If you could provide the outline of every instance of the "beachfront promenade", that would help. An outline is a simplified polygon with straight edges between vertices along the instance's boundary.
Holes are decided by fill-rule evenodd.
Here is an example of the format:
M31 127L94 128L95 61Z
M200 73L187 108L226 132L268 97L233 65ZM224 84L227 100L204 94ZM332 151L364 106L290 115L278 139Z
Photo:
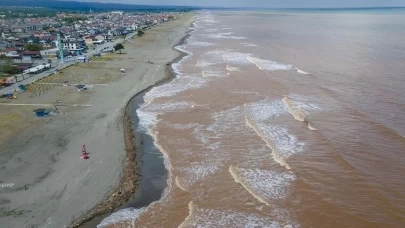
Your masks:
M64 69L65 68L77 62L77 59L74 57L70 58L65 58L65 63L61 64L60 61L53 63L52 64L53 67L49 69L37 74L33 74L29 75L30 74L18 75L17 78L17 82L10 86L0 89L0 96L5 94L15 92L13 91L18 91L18 86L23 85L27 85L32 83L38 80L48 76L58 70ZM88 51L86 55L87 57L91 57L94 53L95 54L104 48L108 46L114 47L116 44L132 38L136 33L131 33L123 40L124 39L119 39L113 42L100 45L97 49Z

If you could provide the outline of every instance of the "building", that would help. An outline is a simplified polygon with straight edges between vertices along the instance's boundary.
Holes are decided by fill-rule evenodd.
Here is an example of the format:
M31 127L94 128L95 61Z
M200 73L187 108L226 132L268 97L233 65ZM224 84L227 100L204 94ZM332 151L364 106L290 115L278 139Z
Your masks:
M84 39L70 38L66 38L62 40L62 48L66 50L76 50L85 49L87 48L86 43Z
M43 56L47 56L48 58L51 57L55 57L59 55L59 50L58 48L54 48L52 49L44 50L40 51L41 55Z

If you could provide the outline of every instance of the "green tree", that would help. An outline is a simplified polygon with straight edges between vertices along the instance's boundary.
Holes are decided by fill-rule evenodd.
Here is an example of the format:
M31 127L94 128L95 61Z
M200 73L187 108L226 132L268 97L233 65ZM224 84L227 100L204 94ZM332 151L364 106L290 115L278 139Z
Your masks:
M144 31L141 29L139 29L138 32L137 36L138 35L140 37L144 35Z
M4 73L9 74L15 74L19 73L19 69L17 67L10 64L6 64L2 66L2 69Z
M35 43L31 44L27 44L25 45L25 49L28 51L40 51L42 49L40 45L38 44L34 44Z
M123 54L121 52L122 49L124 49L124 46L120 43L116 44L114 47L115 51L119 51L121 53L119 54Z
M1 54L0 56L0 60L4 60L8 57L4 54Z

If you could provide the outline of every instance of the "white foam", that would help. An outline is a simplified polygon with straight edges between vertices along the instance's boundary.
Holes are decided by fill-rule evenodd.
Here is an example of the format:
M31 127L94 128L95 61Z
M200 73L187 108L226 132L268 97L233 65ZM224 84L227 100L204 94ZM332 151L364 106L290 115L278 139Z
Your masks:
M298 140L298 138L294 135L284 126L272 125L268 121L273 117L288 112L284 104L277 101L268 103L262 101L256 103L245 105L246 120L246 124L252 128L266 143L268 147L272 150L273 160L290 170L290 166L287 164L286 159L295 154L304 150L305 143Z
M258 45L250 43L241 43L242 46L247 47L257 47Z
M230 64L241 65L250 65L251 63L247 58L252 55L248 53L232 52L226 52L222 55L223 61Z
M287 106L290 113L296 120L301 121L305 121L306 116L308 116L311 112L316 111L321 111L322 109L316 105L314 104L309 103L306 101L300 101L298 96L294 96L296 99L288 97L284 97L282 100L286 106Z
M215 133L216 137L229 134L229 133L242 132L246 132L247 128L244 124L244 108L241 106L218 112L213 114L212 117L214 119L214 123L210 125L207 129L211 132Z
M184 45L180 45L182 46L175 46L174 48L177 50L181 52L186 53L190 56L194 55L193 54L193 53L185 49L188 48Z
M276 101L265 99L267 100L263 100L246 105L246 107L252 119L257 122L262 122L267 120L273 117L279 116L279 115L288 113L288 109L282 101Z
M102 220L100 224L96 226L98 227L96 228L103 228L108 227L114 224L126 222L131 223L132 227L135 227L135 220L140 216L146 211L146 208L135 209L133 208L126 208L128 209L123 209L116 212Z
M288 187L291 181L295 180L295 175L290 172L277 172L268 170L254 169L247 169L230 166L229 171L234 178L236 182L241 184L246 190L261 202L267 205L271 204L272 200L285 198L288 194Z
M203 30L206 32L216 32L219 30L215 28L208 28Z
M207 162L205 163L194 163L182 168L181 167L178 171L182 174L181 175L176 177L176 182L178 186L182 189L186 191L190 190L194 184L219 171L221 166L221 164L219 163Z
M269 60L265 60L258 58L250 56L246 58L260 69L263 70L271 71L284 70L290 70L294 68L294 66L290 64L284 64Z
M203 47L214 46L215 44L208 42L201 42L196 41L192 42L188 42L187 45L187 46L198 47Z
M211 39L233 39L238 40L247 39L246 37L236 36L230 36L230 34L228 33L218 33L214 34L208 34L205 36Z
M240 69L239 68L227 65L226 68L228 71L237 72L235 71L240 71Z
M157 122L157 117L158 115L166 112L175 111L186 108L190 108L192 104L185 102L169 102L167 103L156 103L144 105L141 108L137 109L137 115L139 119L139 130L153 129L155 126Z
M199 126L201 126L200 124L196 124L190 123L192 124L168 124L168 126L172 127L172 128L180 130L193 129Z
M308 75L309 75L311 74L300 69L295 67L296 71L301 74Z
M206 82L207 81L203 78L199 77L193 77L186 76L182 77L176 78L169 83L164 84L160 86L154 87L147 93L145 94L144 98L145 102L149 103L150 102L157 98L164 97L170 97L175 95L179 93L180 92L185 91L190 89L194 89L202 87Z
M288 226L288 224L284 224L284 222L275 221L269 217L262 216L248 213L226 210L207 209L199 208L194 203L190 202L189 205L190 214L185 220L178 228L197 227L201 228L206 227L222 227L245 228L255 227L266 228L279 228Z
M203 77L207 78L212 77L222 77L226 76L226 73L222 71L208 70L203 70L202 73Z
M201 68L205 68L216 64L217 63L209 62L208 61L203 59L204 60L200 60L196 62L198 63L194 66Z

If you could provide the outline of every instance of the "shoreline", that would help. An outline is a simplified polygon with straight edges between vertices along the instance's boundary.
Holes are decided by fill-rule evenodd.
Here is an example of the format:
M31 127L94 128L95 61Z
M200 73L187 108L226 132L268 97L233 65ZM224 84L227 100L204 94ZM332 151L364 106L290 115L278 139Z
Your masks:
M102 218L100 221L106 217L105 215L110 214L120 209L124 204L129 202L139 188L139 183L142 177L141 170L141 166L139 160L139 152L143 147L143 143L135 137L135 134L138 123L133 122L134 116L138 121L138 117L136 114L136 110L132 110L132 100L142 94L142 101L144 95L154 87L159 86L163 84L168 83L177 76L172 67L172 64L177 63L189 54L177 49L174 47L181 46L189 38L192 26L193 26L191 21L183 38L180 39L178 43L171 48L181 54L171 61L165 64L164 71L164 77L156 82L156 83L137 93L127 102L124 111L121 116L123 125L125 152L126 150L125 157L122 162L122 170L118 184L108 193L106 198L92 209L84 214L87 216L81 216L68 227L76 228L89 226L91 222L98 218ZM167 183L167 178L164 182ZM163 192L166 187L161 191ZM130 203L136 203L136 199L135 202Z

